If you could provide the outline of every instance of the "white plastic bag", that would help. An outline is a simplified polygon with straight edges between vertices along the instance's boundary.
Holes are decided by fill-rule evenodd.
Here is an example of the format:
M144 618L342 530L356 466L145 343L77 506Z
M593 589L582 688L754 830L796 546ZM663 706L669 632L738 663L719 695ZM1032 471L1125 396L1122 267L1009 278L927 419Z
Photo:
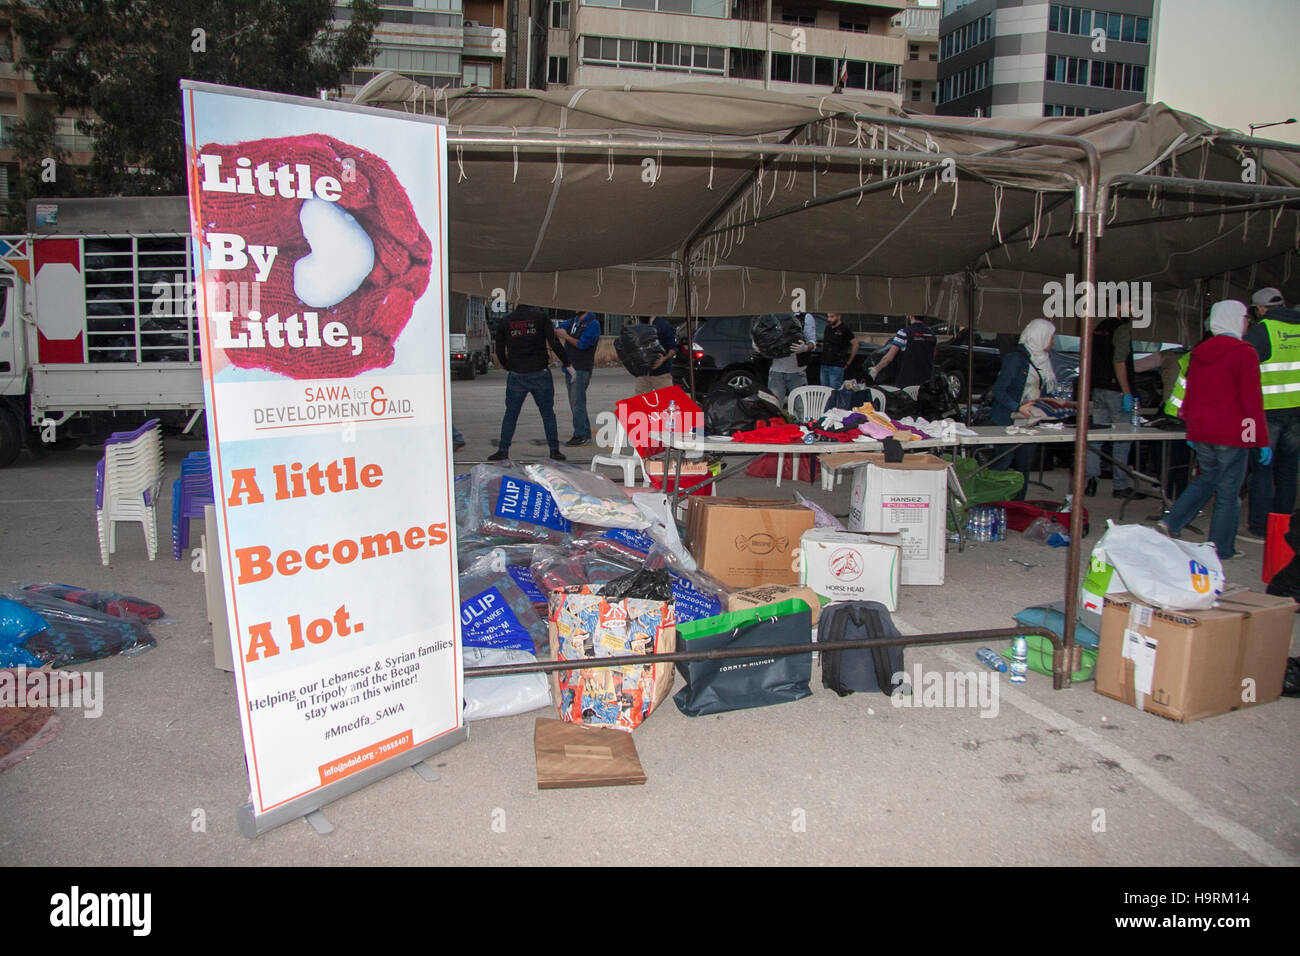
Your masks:
M696 571L698 565L682 541L668 501L667 495L659 491L637 489L631 496L632 500L649 523L646 533L657 543L672 553L681 563L686 570Z
M1194 544L1165 537L1154 529L1139 525L1118 525L1108 522L1108 529L1093 550L1092 565L1104 571L1105 565L1113 566L1115 573L1107 584L1107 592L1125 589L1140 601L1163 609L1182 610L1203 610L1211 607L1222 591L1225 579L1219 557L1212 544Z
M467 721L515 715L551 706L550 684L545 673L532 673L493 677L469 678L464 681L464 716ZM471 647L464 647L464 667L490 666L536 662L536 657L532 654L518 650Z

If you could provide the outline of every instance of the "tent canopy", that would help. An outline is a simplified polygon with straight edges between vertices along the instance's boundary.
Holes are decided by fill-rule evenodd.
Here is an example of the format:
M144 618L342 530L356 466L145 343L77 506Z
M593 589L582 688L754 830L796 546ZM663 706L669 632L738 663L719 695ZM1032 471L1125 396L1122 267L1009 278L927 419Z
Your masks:
M701 83L648 89L436 90L384 73L359 94L356 102L446 117L449 124L451 274L455 290L483 296L504 288L507 300L607 312L705 315L797 310L928 314L965 324L972 303L979 328L1013 332L1043 312L1048 283L1082 282L1078 235L1088 159L1077 146L1009 141L1002 132L1078 136L1095 147L1107 209L1096 258L1097 282L1149 283L1156 300L1151 337L1191 341L1205 295L1242 298L1261 285L1279 285L1290 302L1300 298L1300 277L1293 268L1300 239L1300 155L1284 146L1229 142L1238 135L1157 103L1082 118L1038 119L929 118L942 129L897 128L911 115L862 94L796 95ZM1111 182L1123 175L1163 176L1160 184ZM1057 321L1062 332L1077 332L1072 310Z

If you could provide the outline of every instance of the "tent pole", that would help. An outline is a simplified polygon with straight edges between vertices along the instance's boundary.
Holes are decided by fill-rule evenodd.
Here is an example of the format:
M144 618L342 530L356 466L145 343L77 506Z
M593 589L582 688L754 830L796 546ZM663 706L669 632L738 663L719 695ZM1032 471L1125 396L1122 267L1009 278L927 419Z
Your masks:
M695 358L694 354L695 316L695 309L693 301L688 259L684 250L682 257L677 261L682 272L687 334L687 352L689 391L692 399L698 403L699 399L696 393Z
M1059 689L1070 686L1079 590L1086 476L1087 434L1090 415L1092 344L1095 295L1090 291L1084 298L1083 315L1079 318L1080 352L1080 368L1076 398L1078 402L1070 522L1070 541L1067 565L1064 630L1064 660L1056 662L1054 669L1054 688ZM1081 249L1083 278L1089 291L1096 288L1096 243L1101 212L1097 205L1099 186L1096 176L1089 174L1085 189L1083 244Z
M967 326L968 336L968 353L965 400L966 404L965 422L970 427L973 416L973 389L976 318L975 304L976 300L975 275L974 269L967 267L966 275L968 322Z

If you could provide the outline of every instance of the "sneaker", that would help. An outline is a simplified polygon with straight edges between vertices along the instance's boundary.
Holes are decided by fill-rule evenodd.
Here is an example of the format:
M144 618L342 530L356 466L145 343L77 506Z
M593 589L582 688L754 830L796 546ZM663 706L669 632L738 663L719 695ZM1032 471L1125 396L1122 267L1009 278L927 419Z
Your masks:
M509 459L509 454L508 449L501 449L486 458L487 461L494 462L505 461Z
M568 460L557 447L550 450L550 458L553 460L562 462Z
M575 436L566 443L566 447L577 447L591 444L591 439L588 437L584 438L584 437Z
M1096 477L1087 479L1085 487L1085 495L1090 497L1095 495L1097 491L1098 480Z
M1162 535L1171 538L1175 537L1164 520L1157 520L1154 526L1155 530Z

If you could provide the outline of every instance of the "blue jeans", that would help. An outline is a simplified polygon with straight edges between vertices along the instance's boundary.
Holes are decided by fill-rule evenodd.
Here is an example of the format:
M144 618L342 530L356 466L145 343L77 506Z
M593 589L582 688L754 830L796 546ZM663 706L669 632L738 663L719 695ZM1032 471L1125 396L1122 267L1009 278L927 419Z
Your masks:
M557 423L554 411L554 382L549 368L534 372L524 373L507 372L505 414L501 426L499 451L507 452L511 444L519 415L526 397L531 394L536 402L540 413L549 447L555 451L559 446Z
M1269 513L1292 514L1296 508L1297 485L1300 468L1300 415L1279 415L1267 414L1266 419L1273 459L1269 466L1259 465L1257 452L1252 451L1248 485L1249 493L1248 527L1253 532L1265 533Z
M824 364L820 368L820 381L821 385L830 387L834 389L838 389L842 387L846 370L842 367L828 366Z
M1091 393L1092 401L1091 411L1093 421L1100 424L1114 424L1126 428L1131 424L1131 416L1124 413L1122 408L1123 392L1097 389ZM1100 459L1097 453L1098 444L1089 443L1085 467L1085 476L1090 479L1100 477ZM1108 453L1116 462L1127 463L1130 449L1130 442L1112 443ZM1129 474L1113 464L1113 490L1120 491L1128 488L1130 483Z
M592 437L586 404L586 395L592 373L590 370L584 370L574 368L570 377L566 372L568 396L571 408L573 424L573 438L589 439Z
M1215 498L1208 541L1215 545L1221 559L1235 555L1235 543L1240 507L1240 491L1246 471L1249 449L1240 447L1211 445L1204 443L1194 443L1193 447L1201 470L1173 505L1163 520L1170 532L1176 535L1194 519L1211 497Z
M784 409L788 393L798 387L808 384L806 371L802 369L796 372L782 372L774 370L769 370L768 390L776 397L781 408Z

